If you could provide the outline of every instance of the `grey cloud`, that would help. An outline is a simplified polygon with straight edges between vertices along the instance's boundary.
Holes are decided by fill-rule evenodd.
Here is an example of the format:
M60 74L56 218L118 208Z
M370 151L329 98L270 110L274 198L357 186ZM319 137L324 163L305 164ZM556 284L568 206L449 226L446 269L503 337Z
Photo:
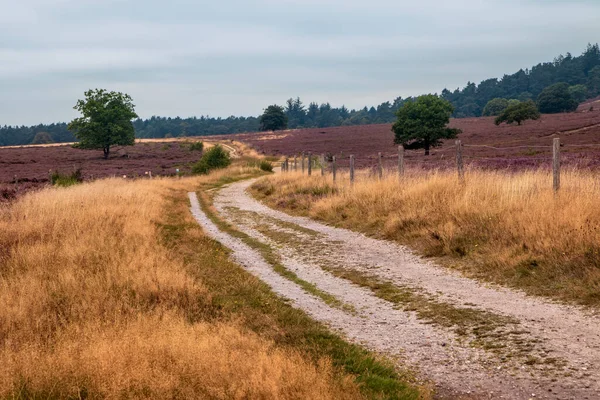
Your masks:
M405 96L463 86L466 82L501 76L569 51L577 55L587 44L598 40L596 18L600 11L600 4L594 1L527 1L457 0L450 2L439 0L404 1L372 0L367 2L355 0L233 0L216 2L139 0L22 0L18 2L0 0L0 87L0 124L27 124L67 120L73 116L72 106L87 88L98 87L126 91L134 97L140 115L256 115L269 103L283 103L286 98L299 95L306 101L320 101L357 108Z

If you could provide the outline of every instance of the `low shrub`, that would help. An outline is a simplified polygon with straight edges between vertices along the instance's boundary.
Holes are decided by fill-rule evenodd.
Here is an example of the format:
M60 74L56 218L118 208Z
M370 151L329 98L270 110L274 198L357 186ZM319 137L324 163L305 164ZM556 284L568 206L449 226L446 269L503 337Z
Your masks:
M197 151L202 152L204 148L204 146L203 142L194 142L190 144L188 149L191 151Z
M16 194L17 192L15 188L4 187L0 186L0 202L12 200L16 198Z
M220 145L216 145L207 151L206 151L202 157L197 163L192 166L192 172L195 174L208 174L211 170L224 168L230 165L231 161L229 153L225 150Z
M270 162L266 160L262 160L261 162L260 160L259 168L264 171L271 172L273 171L273 164Z
M83 182L83 178L82 174L81 169L77 169L70 174L62 174L57 171L52 172L50 176L50 180L51 184L55 186L66 187L72 186Z

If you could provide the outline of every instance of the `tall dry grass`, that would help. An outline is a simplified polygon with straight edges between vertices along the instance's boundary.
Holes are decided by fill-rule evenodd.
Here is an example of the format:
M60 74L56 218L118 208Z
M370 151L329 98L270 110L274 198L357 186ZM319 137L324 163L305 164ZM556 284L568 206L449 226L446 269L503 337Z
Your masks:
M254 190L274 206L304 214L341 226L409 244L428 256L439 256L444 263L493 281L524 288L531 292L596 305L600 303L600 175L590 172L573 170L563 171L561 191L555 195L552 189L552 175L546 171L528 171L513 173L470 170L467 175L465 185L460 185L453 171L411 171L401 181L393 174L378 180L362 172L352 188L345 174L335 186L330 177L304 177L295 173L264 178L254 186Z
M336 376L326 360L316 365L290 349L282 349L233 323L215 321L211 295L203 284L186 272L183 257L161 244L159 227L173 187L194 189L202 179L218 179L225 171L210 177L175 180L149 180L130 182L114 179L63 189L50 189L28 194L11 205L0 209L0 398L323 398L359 397L355 384Z

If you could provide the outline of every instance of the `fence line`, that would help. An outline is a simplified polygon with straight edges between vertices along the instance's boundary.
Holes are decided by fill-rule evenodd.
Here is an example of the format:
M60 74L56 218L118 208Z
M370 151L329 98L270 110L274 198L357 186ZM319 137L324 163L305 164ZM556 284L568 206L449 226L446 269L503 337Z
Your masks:
M528 148L526 149L535 148L552 148L552 146L541 146L537 145L531 146L524 146L526 145L520 146L519 146L497 147L488 145L463 145L464 147L483 148L488 148L498 150L504 150L522 148Z
M553 189L556 193L560 190L561 182L561 147L600 147L600 144L565 145L560 143L560 138L553 138L552 146L544 146L540 145L532 146L521 146L499 147L487 145L473 145L463 144L461 140L457 140L452 148L455 152L455 163L458 179L460 183L465 183L465 170L464 159L483 160L498 160L507 158L472 156L463 154L465 148L489 148L497 150L504 150L522 148L537 148L552 149L552 158L548 157L535 157L519 158L521 159L539 161L537 160L548 161L552 160ZM331 161L326 160L325 154L322 154L318 157L313 157L312 152L305 153L301 152L301 170L303 175L306 168L308 176L312 176L312 169L320 167L321 172L321 176L325 176L327 171L331 171L333 182L337 181L338 175L339 161L349 159L349 173L351 186L355 181L355 164L356 158L352 153L346 157L335 155L331 156ZM378 152L376 157L372 156L367 158L370 160L376 159L376 175L378 179L382 179L384 175L384 170L383 159L397 158L397 174L400 179L405 175L405 151L404 147L399 145L397 154L385 155L381 152ZM283 172L290 172L290 159L286 158L281 167ZM293 165L293 170L298 171L297 156L294 156Z
M483 160L510 160L510 159L498 157L493 157L471 156L463 156L464 159ZM512 159L519 160L524 160L543 161L547 161L550 159L547 157L522 157L520 158L514 158Z
M526 145L512 146L500 147L489 145L472 145L463 143L462 148L487 148L495 150L529 149L541 148L544 149L552 149L554 145ZM590 148L600 147L600 143L594 144L565 144L561 143L559 147L571 147L575 148L580 147L592 147ZM456 147L455 145L441 148L434 148L435 152L440 152L452 150L455 151ZM382 158L387 158L398 157L400 153L388 154L382 153ZM336 156L336 160L349 159L350 154L344 157L343 153ZM377 159L378 156L372 155L366 157L369 159ZM399 147L404 153L404 148L400 145ZM306 154L303 151L300 155Z

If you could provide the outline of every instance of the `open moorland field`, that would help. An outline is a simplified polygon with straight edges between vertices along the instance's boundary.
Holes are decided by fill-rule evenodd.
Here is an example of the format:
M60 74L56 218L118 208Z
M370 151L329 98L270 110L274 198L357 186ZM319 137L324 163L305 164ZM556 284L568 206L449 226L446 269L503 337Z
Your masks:
M522 126L510 125L495 126L492 117L460 119L452 120L451 125L464 131L459 136L464 145L464 160L469 165L490 169L550 167L552 138L559 136L563 145L562 158L563 165L584 168L600 168L600 102L583 104L577 113L545 115L538 121L527 121ZM200 158L201 153L189 150L189 143L207 138L142 139L132 147L114 149L109 161L104 160L100 151L85 151L72 148L70 144L28 146L0 148L0 201L12 198L18 193L47 185L50 170L68 174L75 169L81 169L84 180L125 175L129 177L142 176L149 170L155 176L174 176L177 168L183 173L189 172L192 164ZM349 154L355 155L357 168L375 167L378 153L382 152L385 164L391 169L396 162L397 150L389 124L308 129L270 133L251 133L210 137L206 143L217 141L233 144L235 149L241 148L239 142L245 143L264 155L291 156L305 152L336 155L341 168L347 167ZM447 141L441 148L433 149L430 157L424 157L421 150L406 151L406 166L424 168L448 167L454 164L454 141ZM596 110L588 110L594 105Z
M115 176L133 178L144 175L150 171L153 176L174 176L178 168L182 174L190 173L191 165L199 160L203 152L191 150L189 145L200 138L178 139L146 140L139 142L134 146L122 148L116 146L112 151L109 160L104 160L101 151L75 149L69 144L28 146L0 148L0 201L13 199L17 194L48 185L50 171L56 171L63 174L70 174L76 169L80 169L84 181ZM229 146L234 153L240 150L240 145L234 149ZM211 147L212 143L205 143L205 148Z
M504 124L496 127L493 117L457 119L452 120L450 125L463 131L459 136L464 146L464 159L467 164L488 169L509 168L526 168L551 165L552 147L552 137L560 137L563 145L562 152L563 164L587 168L600 168L600 107L593 103L596 107L589 112L590 104L581 107L579 112L566 114L543 115L539 121L526 121L521 126ZM311 152L316 155L327 154L336 155L340 166L348 165L348 155L353 154L356 158L356 167L375 167L378 152L382 152L386 163L391 167L396 161L397 147L393 142L393 135L390 124L374 125L308 129L270 133L239 134L220 138L233 138L248 144L263 154L293 156L302 152ZM455 150L453 141L447 141L439 148L433 149L430 157L424 157L422 150L406 151L406 167L444 167L453 165Z

